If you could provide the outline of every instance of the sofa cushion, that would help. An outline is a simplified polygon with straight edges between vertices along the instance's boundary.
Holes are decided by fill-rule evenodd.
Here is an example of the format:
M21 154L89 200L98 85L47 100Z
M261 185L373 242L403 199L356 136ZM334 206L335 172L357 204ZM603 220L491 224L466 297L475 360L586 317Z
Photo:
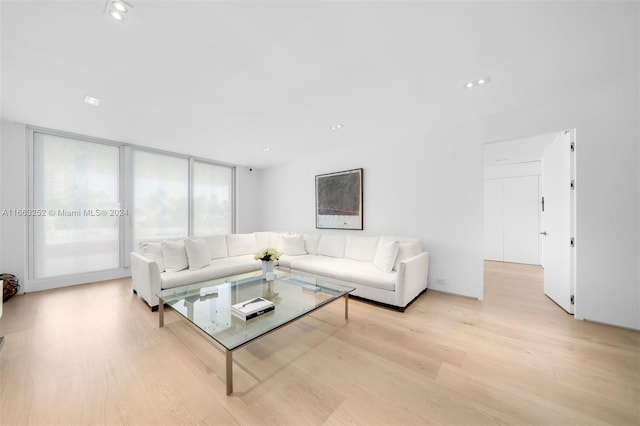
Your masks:
M420 253L421 249L421 245L419 241L418 242L398 241L399 249L395 264L394 265L394 270L398 270L399 263L410 258L415 256Z
M377 268L384 272L391 272L395 264L399 250L399 245L397 241L387 240L380 240L377 248L373 263Z
M400 262L408 259L415 256L420 253L422 248L422 244L420 240L416 239L397 237L393 237L385 236L380 239L388 241L390 240L397 241L399 245L399 249L397 258L393 268L393 270L397 270Z
M197 270L188 270L175 273L166 272L161 274L161 278L162 282L161 287L164 289L177 287L186 285L230 276L253 271L261 269L261 262L254 259L252 255L243 255L232 257L212 260L210 265Z
M286 268L290 268L291 266L291 260L296 257L300 257L298 256L291 256L284 254L283 255L282 254L277 262L278 266Z
M291 257L291 269L345 281L364 285L370 287L391 291L395 291L397 276L397 272L382 272L370 262L363 262L346 259L335 258L319 255L306 255L306 256Z
M186 239L184 243L188 261L189 269L192 270L196 269L200 269L210 264L211 258L208 248L207 243L202 239Z
M343 258L344 256L346 237L343 235L322 235L318 244L317 254L336 258Z
M162 249L162 244L159 242L141 242L140 245L140 251L142 255L153 261L155 261L159 268L160 273L165 271L165 264Z
M273 232L271 238L271 248L275 248L278 251L283 252L283 236L288 235L285 233Z
M258 250L271 247L275 248L275 239L272 232L255 232L254 234L257 242Z
M249 254L255 254L259 249L257 245L257 241L254 234L229 234L226 236L227 240L227 245L228 253L229 257L231 257Z
M166 272L177 272L188 268L188 261L183 239L178 241L162 241L162 249L165 265Z
M228 257L227 245L226 236L223 234L219 235L214 235L201 237L207 244L210 256L211 259L215 259L224 258Z
M372 262L374 259L378 245L379 237L367 237L348 235L346 241L344 257L350 259L367 262Z
M305 247L306 251L310 254L317 254L317 250L320 239L320 235L318 234L303 234L303 238L305 242Z
M282 245L282 251L287 255L292 256L308 254L307 253L302 235L298 234L297 235L281 235Z

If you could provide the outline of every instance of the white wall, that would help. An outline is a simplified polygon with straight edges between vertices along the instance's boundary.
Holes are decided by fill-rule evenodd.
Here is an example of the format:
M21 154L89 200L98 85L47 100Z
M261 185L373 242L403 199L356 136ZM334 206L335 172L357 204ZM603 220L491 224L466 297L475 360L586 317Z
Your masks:
M429 287L481 299L483 295L483 223L482 219L483 191L482 145L473 139L473 129L469 128L461 132L455 128L424 135L399 135L394 141L373 140L356 149L339 152L327 157L305 159L289 164L260 171L260 229L265 230L284 230L308 232L354 232L364 234L381 234L416 237L421 239L425 250L430 252L430 268ZM315 226L315 175L361 167L364 169L364 231L316 231ZM446 280L446 286L436 285L436 278ZM346 134L338 137L350 137Z
M2 209L22 209L27 208L26 147L25 139L26 135L25 125L3 122L1 127L0 150L0 194ZM7 216L0 217L0 230L2 237L0 241L0 248L2 255L2 272L9 273L17 276L21 284L21 291L25 291L26 273L26 258L27 224L26 217L12 216Z
M236 166L236 187L237 191L236 200L236 232L241 233L247 233L254 232L258 230L258 206L259 184L258 171L250 171L249 167L241 166Z
M261 171L260 212L259 227L264 230L314 231L314 175L360 167L364 168L364 204L365 234L397 234L419 237L431 255L430 288L480 298L483 294L483 144L490 141L507 140L571 128L577 128L577 262L576 317L640 330L640 272L637 264L640 254L640 179L638 175L639 157L639 83L637 77L595 89L586 89L582 97L549 102L531 109L511 112L467 122L445 125L439 131L429 130L419 137L399 134L396 139L367 141L367 146L322 158L313 158ZM445 287L435 285L436 277L448 281Z

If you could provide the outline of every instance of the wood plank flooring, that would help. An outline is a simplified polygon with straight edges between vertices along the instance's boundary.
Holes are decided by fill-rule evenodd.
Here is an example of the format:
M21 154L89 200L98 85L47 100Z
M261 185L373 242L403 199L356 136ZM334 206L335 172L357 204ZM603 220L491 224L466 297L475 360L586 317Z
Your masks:
M404 314L355 300L350 301L349 321L345 323L342 301L329 306L234 353L235 395L226 397L224 381L225 361L222 351L171 310L166 311L165 328L158 328L157 312L152 313L141 300L132 294L130 280L124 279L15 296L5 304L0 331L7 339L0 355L0 425L144 424L163 425L212 424L242 424L313 425L318 424L413 425L543 424L547 425L640 424L640 332L575 320L542 294L542 269L531 266L486 262L484 302L428 290Z

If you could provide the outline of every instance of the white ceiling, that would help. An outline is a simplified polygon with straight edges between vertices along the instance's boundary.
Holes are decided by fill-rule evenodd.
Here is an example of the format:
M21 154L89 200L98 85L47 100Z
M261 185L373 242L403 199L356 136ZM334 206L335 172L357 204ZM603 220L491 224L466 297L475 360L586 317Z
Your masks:
M131 1L135 7L126 23L117 23L103 13L105 1L1 1L2 119L168 150L254 167L265 167L306 155L318 155L354 144L396 143L399 139L423 140L430 127L542 105L554 99L577 97L582 90L637 72L637 55L627 52L638 32L637 4L629 3L566 2L300 1ZM464 82L491 75L491 84L464 91ZM102 99L98 108L82 103L86 94ZM345 126L338 131L329 129L338 122Z

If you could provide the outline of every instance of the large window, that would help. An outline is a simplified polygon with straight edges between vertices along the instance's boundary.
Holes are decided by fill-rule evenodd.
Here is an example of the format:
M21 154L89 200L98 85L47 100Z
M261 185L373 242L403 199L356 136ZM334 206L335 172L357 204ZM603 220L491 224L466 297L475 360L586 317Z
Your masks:
M84 282L126 276L129 252L136 249L139 240L201 235L234 233L234 167L181 155L162 152L95 139L31 128L32 140L32 171L29 209L21 212L30 217L29 276L32 280L42 280L54 285Z
M120 217L116 212L120 210L119 183L119 147L89 142L35 132L34 136L33 157L33 274L35 278L45 278L118 268L120 264Z
M151 152L135 150L134 155L134 171L133 176L134 188L135 224L134 230L135 241L152 238L188 236L189 216L189 161L185 158L175 157Z

